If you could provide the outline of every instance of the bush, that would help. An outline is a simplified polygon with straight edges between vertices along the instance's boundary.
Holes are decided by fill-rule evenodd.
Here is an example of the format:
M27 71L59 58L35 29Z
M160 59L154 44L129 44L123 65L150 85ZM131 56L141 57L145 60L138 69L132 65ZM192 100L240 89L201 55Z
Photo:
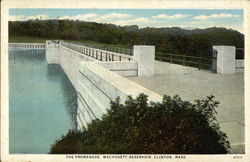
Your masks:
M51 149L51 153L63 153L102 154L156 154L223 154L228 153L230 146L225 133L221 132L215 116L216 112L215 109L219 103L213 100L213 95L204 100L198 100L193 104L187 101L183 101L180 97L176 96L172 98L164 95L162 103L156 103L154 102L148 103L147 95L141 94L134 100L130 95L124 105L120 104L120 100L118 97L115 102L111 102L111 108L107 114L103 115L102 119L97 119L87 126L89 128L81 133L72 131L67 135L53 145ZM66 143L70 144L71 148L65 149L67 147Z
M70 130L67 134L66 136L62 136L60 140L56 141L54 145L52 145L50 152L50 153L55 154L72 154L77 153L77 148L76 146L79 141L79 140L81 136L81 132L73 130Z

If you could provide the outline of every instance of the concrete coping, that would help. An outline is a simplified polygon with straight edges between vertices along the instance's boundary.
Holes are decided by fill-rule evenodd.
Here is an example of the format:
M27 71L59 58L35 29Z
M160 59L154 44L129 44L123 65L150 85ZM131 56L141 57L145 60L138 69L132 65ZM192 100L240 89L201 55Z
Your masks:
M220 48L225 47L234 47L236 46L223 45L215 45L212 47L222 47Z
M145 47L155 47L152 45L135 45L133 46Z
M141 93L148 95L148 99L151 101L158 102L162 102L162 96L144 87L125 78L115 73L110 71L98 64L93 62L81 62L82 66L83 65L96 74L104 80L108 81L111 84L122 92L126 94L127 95L132 95L132 97L136 97Z
M137 62L133 60L131 61L112 61L108 62L104 61L106 62L101 61L97 63L100 65L104 65L105 64L106 65L107 64L111 66L113 65L120 64L137 64Z

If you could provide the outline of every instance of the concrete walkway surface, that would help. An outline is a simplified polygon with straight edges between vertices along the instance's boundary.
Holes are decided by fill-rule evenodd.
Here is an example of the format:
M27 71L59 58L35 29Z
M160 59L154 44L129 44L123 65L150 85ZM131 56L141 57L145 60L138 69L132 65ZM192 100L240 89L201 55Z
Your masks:
M217 119L220 124L222 131L226 133L230 142L232 149L233 153L244 153L245 139L244 97L244 74L218 74L208 71L190 67L156 61L155 64L155 68L156 74L151 77L128 77L126 78L137 83L161 95L165 94L170 96L179 95L183 99L192 102L197 99L204 99L210 95L214 95L216 100L220 102L219 106L216 110L218 114L217 115Z

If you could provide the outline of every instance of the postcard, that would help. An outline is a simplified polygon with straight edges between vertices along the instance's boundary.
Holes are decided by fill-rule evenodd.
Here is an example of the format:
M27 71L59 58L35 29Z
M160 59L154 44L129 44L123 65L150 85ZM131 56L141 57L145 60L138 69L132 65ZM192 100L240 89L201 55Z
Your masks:
M165 0L131 1L116 0L100 1L81 1L77 0L67 1L30 0L22 1L2 0L1 6L1 161L98 161L102 160L113 161L121 160L134 161L249 161L249 92L249 31L250 5L249 1L232 1L228 0L198 1Z

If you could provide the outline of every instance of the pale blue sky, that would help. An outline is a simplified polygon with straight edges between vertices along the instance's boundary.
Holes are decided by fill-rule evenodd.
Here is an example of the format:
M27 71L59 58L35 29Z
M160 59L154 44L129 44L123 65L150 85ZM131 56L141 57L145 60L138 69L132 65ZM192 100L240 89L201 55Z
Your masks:
M10 14L9 20L17 20L21 21L29 19L35 19L39 18L46 19L53 19L57 18L62 19L67 19L89 21L97 22L102 23L112 23L118 25L137 25L140 27L171 27L176 26L189 29L196 28L221 27L225 27L229 29L234 29L239 31L243 33L243 10L237 9L226 10L210 9L41 9L9 9L9 16Z

